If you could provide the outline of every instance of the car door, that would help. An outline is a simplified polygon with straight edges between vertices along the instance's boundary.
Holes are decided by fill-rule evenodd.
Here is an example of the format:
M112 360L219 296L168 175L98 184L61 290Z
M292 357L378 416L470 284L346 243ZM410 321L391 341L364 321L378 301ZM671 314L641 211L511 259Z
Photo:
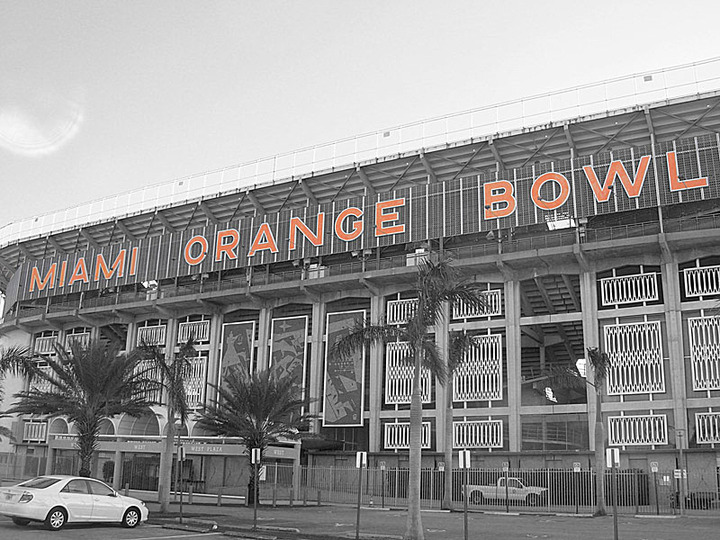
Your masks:
M89 479L88 482L92 494L93 504L92 521L120 521L124 510L123 503L114 491L105 484L95 480Z
M68 512L68 522L90 521L92 516L93 506L92 494L90 493L87 481L83 479L72 479L60 490L59 495L60 499Z

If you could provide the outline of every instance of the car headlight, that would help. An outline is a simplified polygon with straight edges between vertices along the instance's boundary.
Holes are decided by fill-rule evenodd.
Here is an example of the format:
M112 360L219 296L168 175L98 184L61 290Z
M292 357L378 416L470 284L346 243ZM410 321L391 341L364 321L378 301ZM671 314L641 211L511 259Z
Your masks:
M23 492L18 502L21 503L27 503L31 501L34 497L32 493L28 492Z

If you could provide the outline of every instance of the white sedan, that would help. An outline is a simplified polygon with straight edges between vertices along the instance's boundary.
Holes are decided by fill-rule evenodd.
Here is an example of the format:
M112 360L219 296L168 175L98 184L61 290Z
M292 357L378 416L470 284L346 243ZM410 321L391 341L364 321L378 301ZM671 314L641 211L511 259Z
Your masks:
M148 510L143 501L138 499L121 495L101 481L89 478L60 475L39 476L14 486L0 488L0 514L11 517L15 525L26 526L32 521L43 522L49 530L60 530L66 523L109 522L120 523L127 527L134 527L148 518Z

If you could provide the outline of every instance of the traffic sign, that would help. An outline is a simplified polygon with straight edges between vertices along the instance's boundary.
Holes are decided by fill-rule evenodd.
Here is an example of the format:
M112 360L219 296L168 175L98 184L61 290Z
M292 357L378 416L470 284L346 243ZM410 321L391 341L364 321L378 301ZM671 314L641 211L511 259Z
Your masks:
M386 469L386 462L384 461L379 461L379 466L381 471L387 470Z
M258 475L259 481L266 481L267 473L267 466L265 465L261 465L263 466L260 466Z
M619 467L620 463L619 448L606 448L606 464L608 468Z
M657 473L659 469L659 465L658 462L650 462L650 464L651 472L656 473Z
M581 472L581 463L579 462L574 462L573 465L573 470L576 474L577 473Z
M509 462L503 462L502 467L503 472L507 472L509 469Z
M356 453L356 468L360 468L367 467L367 452L362 451Z
M674 469L674 477L675 479L679 479L682 477L682 473L680 469Z
M437 467L438 467L438 471L443 472L445 469L445 463L443 462L438 462Z
M468 450L460 450L459 453L459 468L463 468L468 469L470 468L470 451Z

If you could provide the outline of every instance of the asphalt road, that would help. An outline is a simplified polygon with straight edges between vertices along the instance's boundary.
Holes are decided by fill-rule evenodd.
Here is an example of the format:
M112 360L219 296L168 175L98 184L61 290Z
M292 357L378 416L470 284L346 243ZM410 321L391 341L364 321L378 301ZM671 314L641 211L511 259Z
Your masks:
M613 520L611 516L600 518L548 515L516 515L490 514L473 512L468 515L470 540L507 540L543 539L564 540L613 540ZM174 521L173 516L162 516L152 510L155 505L150 502L151 522L134 529L125 529L118 526L83 525L69 526L58 532L45 531L39 523L26 527L17 527L8 518L0 517L0 540L26 539L81 540L129 540L221 538L221 533L195 533L162 528L161 523ZM273 508L261 507L258 512L258 525L265 529L263 534L299 539L315 534L322 534L329 538L355 538L355 508L338 506L317 507ZM624 540L718 540L720 528L720 516L702 517L668 518L619 516L619 539ZM361 535L398 539L404 531L406 513L400 510L363 509L361 515ZM249 529L253 523L252 509L241 507L194 506L185 506L185 516L217 521L221 530L242 528ZM423 512L423 522L426 540L463 540L463 513ZM292 533L287 529L298 529L300 533Z

